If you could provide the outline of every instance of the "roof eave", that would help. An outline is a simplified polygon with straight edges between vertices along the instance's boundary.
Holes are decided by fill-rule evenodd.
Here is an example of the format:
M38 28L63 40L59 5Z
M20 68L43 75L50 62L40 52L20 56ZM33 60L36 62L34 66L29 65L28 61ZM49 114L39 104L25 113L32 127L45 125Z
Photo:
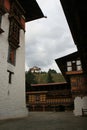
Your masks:
M37 2L36 1L36 0L27 1L23 0L18 0L18 1L22 7L25 11L25 16L26 22L27 22L41 18L45 17L44 16L44 15Z

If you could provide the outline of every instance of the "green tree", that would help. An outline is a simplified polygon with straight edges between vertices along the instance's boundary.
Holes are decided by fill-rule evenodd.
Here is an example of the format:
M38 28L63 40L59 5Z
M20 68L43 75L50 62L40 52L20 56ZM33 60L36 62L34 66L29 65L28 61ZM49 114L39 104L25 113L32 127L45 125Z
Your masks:
M30 84L37 84L37 82L34 74L30 71L29 70L26 74L26 82Z
M37 84L36 78L34 74L30 71L26 72L25 73L25 80L26 78L25 82L26 86L26 91L28 91L30 86L32 85L30 84Z
M56 70L52 69L49 69L48 73L49 72L55 74L57 74Z
M54 81L50 71L50 70L49 68L47 79L47 83L53 83Z

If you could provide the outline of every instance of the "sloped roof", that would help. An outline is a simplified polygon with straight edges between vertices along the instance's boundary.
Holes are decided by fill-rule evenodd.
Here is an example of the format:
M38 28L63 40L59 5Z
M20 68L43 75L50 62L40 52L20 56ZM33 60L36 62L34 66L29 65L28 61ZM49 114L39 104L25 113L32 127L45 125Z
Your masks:
M18 1L21 5L25 11L25 14L26 22L30 21L44 17L43 13L40 8L37 2L35 1L37 0L18 0Z
M77 1L79 0L60 0L64 11L65 15L71 31L72 35L74 39L75 43L76 44L78 45L87 43L87 37L86 39L87 35L87 18L86 20L87 14L87 7L86 0L82 1L83 0Z
M64 11L65 15L71 31L74 41L77 46L79 53L80 59L81 57L82 67L84 72L87 73L87 17L86 19L87 15L87 1L85 0L81 1L83 0L60 0Z
M51 83L39 84L31 84L31 86L36 86L34 87L41 86L39 87L44 86L53 86L58 85L56 86L63 85L67 84L67 82L57 82L55 83Z
M66 74L66 67L67 69L66 62L68 61L77 60L79 58L79 54L78 51L73 53L60 58L56 59L55 60L58 66L61 71L67 82L69 82L69 78Z

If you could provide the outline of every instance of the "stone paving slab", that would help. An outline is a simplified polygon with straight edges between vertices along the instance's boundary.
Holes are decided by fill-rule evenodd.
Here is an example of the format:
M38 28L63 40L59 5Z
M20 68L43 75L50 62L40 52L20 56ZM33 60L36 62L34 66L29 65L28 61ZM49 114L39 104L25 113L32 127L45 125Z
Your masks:
M72 112L29 112L29 116L25 118L17 119L13 119L0 121L0 130L87 130L87 117L75 117Z

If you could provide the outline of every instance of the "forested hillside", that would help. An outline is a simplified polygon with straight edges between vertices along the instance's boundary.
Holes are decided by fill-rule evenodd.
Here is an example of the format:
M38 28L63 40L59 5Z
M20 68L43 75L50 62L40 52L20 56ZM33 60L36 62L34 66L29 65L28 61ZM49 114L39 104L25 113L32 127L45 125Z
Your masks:
M65 80L62 74L60 73L53 72L49 70L48 72L32 73L30 71L26 72L26 82L29 84L39 84L50 83L61 82L65 82Z

